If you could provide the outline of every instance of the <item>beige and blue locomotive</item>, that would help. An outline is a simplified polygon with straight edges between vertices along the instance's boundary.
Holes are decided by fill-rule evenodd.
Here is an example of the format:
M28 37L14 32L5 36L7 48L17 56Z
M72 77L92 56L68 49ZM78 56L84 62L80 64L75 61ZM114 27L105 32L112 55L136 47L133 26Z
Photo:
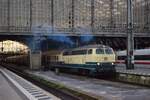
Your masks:
M46 52L44 52L42 56L43 64L45 67L49 67L51 69L65 69L73 71L73 70L78 72L81 73L92 74L96 75L105 74L110 74L115 72L115 64L114 66L115 60L115 54L112 48L104 45L87 45L89 46L85 46L77 48L65 50L61 51L61 50L58 51L54 50Z

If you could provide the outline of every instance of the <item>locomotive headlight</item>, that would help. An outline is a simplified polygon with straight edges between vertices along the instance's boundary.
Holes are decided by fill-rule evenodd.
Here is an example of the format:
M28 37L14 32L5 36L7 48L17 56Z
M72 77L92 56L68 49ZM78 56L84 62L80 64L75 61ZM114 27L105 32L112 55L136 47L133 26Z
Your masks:
M100 63L97 63L97 65L100 65Z
M111 64L114 65L114 63Z

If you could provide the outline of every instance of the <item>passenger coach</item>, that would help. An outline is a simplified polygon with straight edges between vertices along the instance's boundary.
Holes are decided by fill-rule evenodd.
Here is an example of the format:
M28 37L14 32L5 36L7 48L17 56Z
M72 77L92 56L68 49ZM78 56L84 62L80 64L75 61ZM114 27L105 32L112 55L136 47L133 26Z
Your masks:
M134 50L134 63L139 66L139 65L143 65L149 67L150 63L150 49L137 49L139 50ZM126 50L122 51L118 51L117 53L117 56L118 58L116 62L119 64L125 64L125 60L127 59L126 55L127 55L126 51L127 52Z

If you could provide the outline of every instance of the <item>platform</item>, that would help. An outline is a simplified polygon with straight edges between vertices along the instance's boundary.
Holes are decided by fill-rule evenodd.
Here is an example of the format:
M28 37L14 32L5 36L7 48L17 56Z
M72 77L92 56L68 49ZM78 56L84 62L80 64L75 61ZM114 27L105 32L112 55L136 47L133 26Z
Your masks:
M126 69L125 65L121 64L120 64L116 66L117 74L116 78L120 81L132 83L146 86L150 86L150 66L148 65L135 65L135 66L134 70L126 70Z
M82 92L82 93L86 93L86 94L94 96L98 98L109 100L137 100L135 99L142 100L150 100L150 89L143 87L132 85L116 82L107 81L98 79L90 78L79 76L69 75L63 74L57 75L54 73L50 71L42 72L44 71L26 71L31 74L39 77L54 83L63 85L70 89Z
M137 75L150 76L150 66L148 65L141 65L143 64L139 65L140 64L133 66L135 67L134 70L126 70L126 66L123 64L118 64L116 67L117 72L122 73L134 74Z
M28 81L12 72L0 66L0 73L8 80L10 84L12 84L13 87L21 94L14 96L16 95L13 96L15 97L14 99L10 97L7 97L1 100L3 100L23 100L19 98L20 95L26 99L24 100L59 100L61 99L57 97L50 93L49 93L46 91L42 89ZM0 93L2 92L5 97L6 93L7 95L8 96L7 92L2 91L0 90L1 91ZM9 90L6 88L8 92L9 94ZM6 87L7 85L5 86L5 83L3 86ZM10 96L14 94L12 93L11 95L10 93ZM0 100L2 99L1 98L0 96ZM1 96L1 93L0 95Z
M8 81L2 74L0 71L0 100L24 100L26 99L22 98L21 94L20 96L19 93L17 91Z

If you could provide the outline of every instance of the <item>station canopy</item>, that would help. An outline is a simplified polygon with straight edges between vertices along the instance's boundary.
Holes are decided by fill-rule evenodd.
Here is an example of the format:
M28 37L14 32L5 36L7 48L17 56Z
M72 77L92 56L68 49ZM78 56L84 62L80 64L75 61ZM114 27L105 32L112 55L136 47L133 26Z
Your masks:
M50 33L54 31L63 33L68 32L77 32L84 33L91 32L92 28L95 32L120 32L118 33L126 32L127 14L127 0L0 0L0 32L9 32L7 31L14 32L33 32L37 31L45 33ZM132 0L133 1L134 25L134 32L139 33L149 33L150 31L150 0Z

